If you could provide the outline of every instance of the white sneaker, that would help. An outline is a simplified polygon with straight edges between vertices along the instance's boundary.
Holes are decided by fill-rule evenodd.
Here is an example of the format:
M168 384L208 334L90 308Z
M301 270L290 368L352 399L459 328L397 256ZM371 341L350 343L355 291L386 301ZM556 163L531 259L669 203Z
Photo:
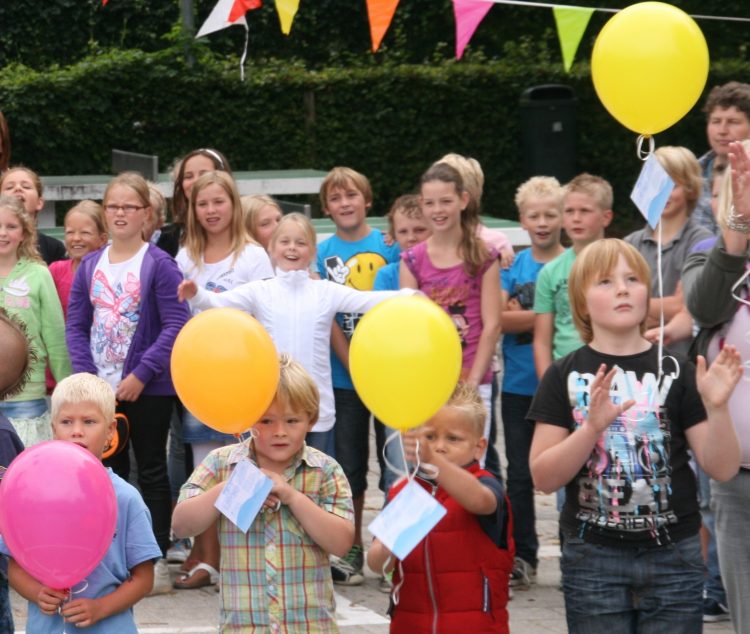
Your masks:
M172 590L172 585L167 560L161 557L156 563L154 567L154 582L152 590L148 594L148 596L170 593Z
M191 543L189 539L181 539L174 542L167 551L167 561L170 563L183 563L188 559L191 548Z
M510 581L509 585L519 590L528 590L532 584L536 584L536 569L523 559L516 557L514 561L514 567L510 577Z

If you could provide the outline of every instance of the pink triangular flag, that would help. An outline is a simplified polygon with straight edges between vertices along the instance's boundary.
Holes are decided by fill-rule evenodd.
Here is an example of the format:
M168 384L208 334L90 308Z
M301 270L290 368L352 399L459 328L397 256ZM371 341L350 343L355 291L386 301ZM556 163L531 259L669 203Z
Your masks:
M465 48L468 44L476 29L493 5L493 3L482 0L453 0L454 11L456 24L456 58L461 59Z

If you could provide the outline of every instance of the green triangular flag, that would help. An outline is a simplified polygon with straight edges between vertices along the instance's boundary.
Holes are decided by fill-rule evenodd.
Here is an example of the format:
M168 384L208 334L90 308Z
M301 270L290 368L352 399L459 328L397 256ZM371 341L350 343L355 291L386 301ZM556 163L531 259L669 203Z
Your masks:
M554 6L553 11L562 53L565 71L569 72L573 62L578 47L591 16L595 9L591 8L576 7Z

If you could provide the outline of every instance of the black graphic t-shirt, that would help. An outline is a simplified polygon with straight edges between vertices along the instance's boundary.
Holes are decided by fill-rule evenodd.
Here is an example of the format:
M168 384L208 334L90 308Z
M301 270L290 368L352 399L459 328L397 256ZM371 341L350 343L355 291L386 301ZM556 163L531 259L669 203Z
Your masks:
M683 357L664 356L661 381L658 376L658 349L654 346L645 352L628 356L605 355L585 346L552 364L543 377L528 414L527 419L564 427L572 432L582 424L588 414L590 386L600 365L620 368L611 385L610 396L616 404L633 398L637 403L621 415L600 437L589 458L577 475L566 487L566 501L560 516L560 524L566 534L579 536L589 542L621 547L655 547L696 534L700 525L694 473L690 467L685 430L706 419L706 413L695 384L695 366Z

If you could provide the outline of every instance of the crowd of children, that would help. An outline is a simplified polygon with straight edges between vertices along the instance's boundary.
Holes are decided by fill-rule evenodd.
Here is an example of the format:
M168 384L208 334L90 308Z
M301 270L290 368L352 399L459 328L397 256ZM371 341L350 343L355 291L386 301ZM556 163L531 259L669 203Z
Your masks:
M655 155L676 183L657 232L647 227L621 240L604 238L613 217L613 190L604 178L583 173L562 185L553 177L535 176L518 187L515 202L531 247L514 254L506 237L480 225L483 174L476 160L450 153L426 169L416 190L392 203L386 234L367 224L373 193L367 178L349 167L332 168L320 187L320 203L335 232L319 244L311 221L301 213L284 214L271 197L240 197L225 155L207 147L188 153L176 167L171 224L164 224L165 199L138 174L124 173L111 179L101 203L83 201L64 216L64 246L36 230L35 216L43 206L41 179L28 168L10 167L0 177L0 355L10 360L0 368L0 475L24 447L52 438L81 444L107 466L118 500L118 527L110 548L79 594L44 586L21 568L1 540L8 572L0 568L0 629L12 631L7 582L29 602L27 632L61 632L67 622L84 631L136 632L131 607L155 588L171 588L166 556L175 539L194 538L174 588L184 590L219 584L221 631L337 632L333 584L360 585L366 561L390 596L391 632L508 632L509 587L525 589L535 583L540 549L535 526L534 489L559 493L562 582L569 631L700 631L706 611L704 560L699 532L710 516L703 490L711 477L719 560L735 627L747 633L748 549L744 544L750 435L741 414L745 391L737 386L748 356L745 271L750 231L750 160L740 144L731 144L727 152L730 175L719 181L718 239L690 218L703 186L699 162L686 148L664 147ZM451 399L425 425L400 435L374 420L382 487L388 504L413 480L445 507L448 513L402 561L377 539L368 545L362 530L372 416L357 394L349 372L349 341L363 313L385 299L421 292L443 309L454 322L462 347L462 375ZM270 334L280 355L280 379L275 398L244 441L215 431L180 405L170 376L170 354L176 335L193 314L215 307L234 307L254 315ZM233 471L248 460L271 480L272 490L246 533L214 506ZM505 440L507 479L503 482L493 445L498 404ZM682 344L682 350L660 351L658 337ZM131 450L137 465L137 489L129 485ZM702 329L688 356L694 319ZM126 416L128 433L119 430L116 413ZM726 598L712 595L724 616Z

